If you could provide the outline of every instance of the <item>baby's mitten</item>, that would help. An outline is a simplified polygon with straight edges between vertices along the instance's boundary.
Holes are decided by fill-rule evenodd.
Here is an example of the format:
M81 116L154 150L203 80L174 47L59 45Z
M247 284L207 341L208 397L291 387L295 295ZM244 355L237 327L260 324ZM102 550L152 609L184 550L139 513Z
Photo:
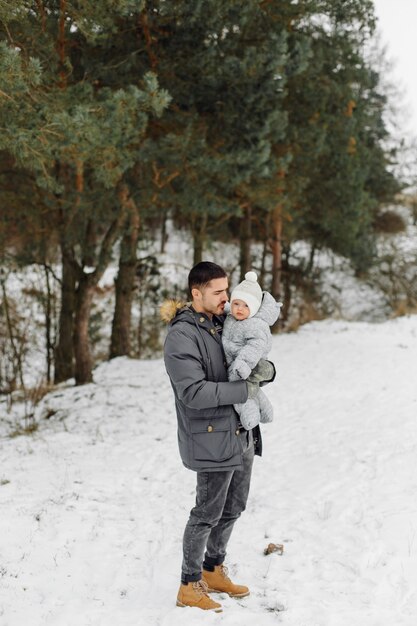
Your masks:
M229 377L233 376L233 373L236 373L240 379L245 380L247 379L251 372L251 368L245 361L241 360L236 360L230 368Z
M256 399L248 399L246 403L239 405L234 405L235 407L239 406L239 410L236 409L239 415L241 424L246 430L250 430L259 424L260 418L259 407Z
M258 404L260 413L260 423L269 423L273 421L274 414L272 405L270 401L264 393L260 391L257 397Z

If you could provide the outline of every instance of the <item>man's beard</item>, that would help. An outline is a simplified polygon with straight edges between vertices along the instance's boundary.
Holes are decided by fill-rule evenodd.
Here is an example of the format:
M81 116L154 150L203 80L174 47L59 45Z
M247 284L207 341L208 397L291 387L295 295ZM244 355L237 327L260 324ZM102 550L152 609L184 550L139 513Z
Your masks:
M225 306L226 302L222 302L216 306L203 303L204 308L207 313L214 315L218 314L222 314L224 309L224 304Z

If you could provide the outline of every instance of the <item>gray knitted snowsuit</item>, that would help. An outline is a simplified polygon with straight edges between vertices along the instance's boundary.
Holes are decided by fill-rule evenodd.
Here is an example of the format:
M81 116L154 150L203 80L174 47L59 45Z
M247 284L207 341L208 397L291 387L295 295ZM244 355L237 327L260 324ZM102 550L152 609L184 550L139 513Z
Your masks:
M270 293L263 291L263 299L259 310L253 317L242 320L236 320L230 313L226 318L223 329L222 340L228 366L228 376L230 381L242 379L247 379L253 369L261 358L266 359L272 344L270 328L279 317L281 303L277 303ZM273 407L264 393L260 390L255 399L249 399L243 404L233 405L239 416L242 424L248 431L261 423L271 422L273 418Z

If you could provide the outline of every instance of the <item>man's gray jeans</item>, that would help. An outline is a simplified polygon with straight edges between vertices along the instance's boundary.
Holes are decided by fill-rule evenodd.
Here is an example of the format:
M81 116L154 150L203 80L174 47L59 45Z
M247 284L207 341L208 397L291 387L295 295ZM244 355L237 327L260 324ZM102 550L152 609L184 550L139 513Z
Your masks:
M249 491L254 454L252 431L240 435L244 449L242 470L211 472L197 472L196 505L192 510L184 532L183 543L182 583L194 582L201 579L203 562L206 569L212 569L213 566L222 564L225 558L227 544L232 532L234 524L245 509Z

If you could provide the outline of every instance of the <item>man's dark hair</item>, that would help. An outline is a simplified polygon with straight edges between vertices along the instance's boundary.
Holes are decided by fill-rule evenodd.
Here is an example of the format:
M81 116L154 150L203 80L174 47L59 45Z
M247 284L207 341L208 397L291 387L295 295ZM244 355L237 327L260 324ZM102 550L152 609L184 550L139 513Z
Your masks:
M191 270L188 277L188 283L190 295L193 288L201 290L212 280L214 279L227 277L226 272L218 265L212 262L203 261L195 265Z

